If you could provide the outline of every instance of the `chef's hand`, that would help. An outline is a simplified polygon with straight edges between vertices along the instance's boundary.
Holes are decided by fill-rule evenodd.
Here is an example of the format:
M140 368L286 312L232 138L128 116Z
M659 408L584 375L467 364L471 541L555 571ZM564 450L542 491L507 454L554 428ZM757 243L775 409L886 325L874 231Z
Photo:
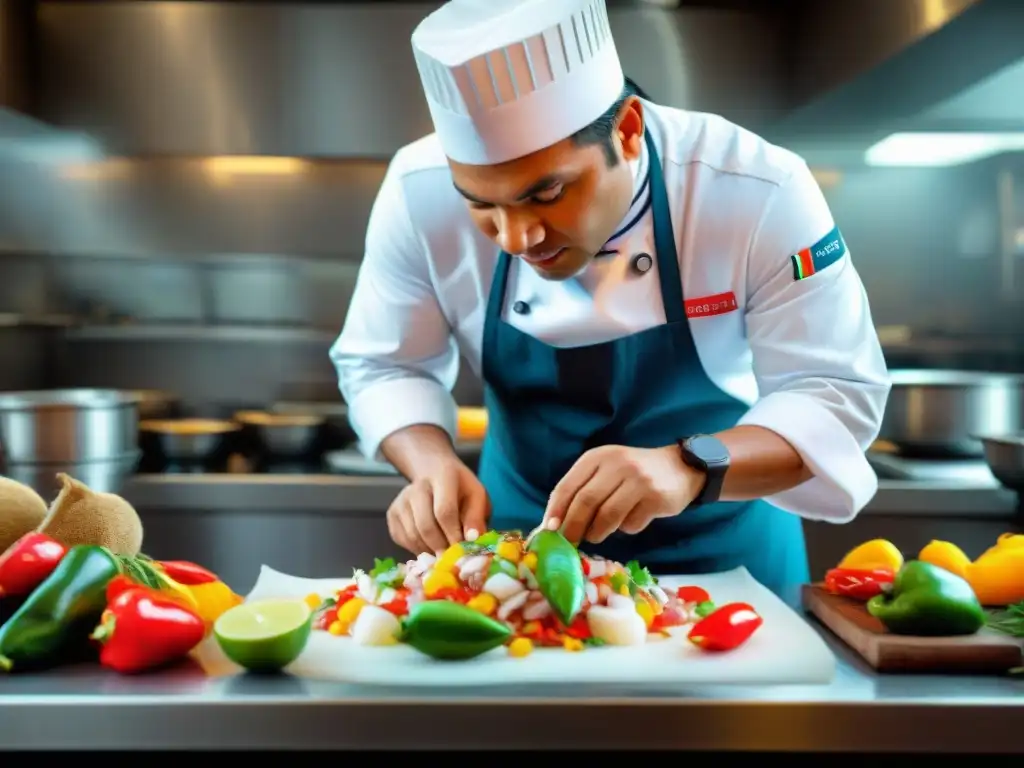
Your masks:
M704 475L684 463L677 447L645 449L611 445L592 449L581 456L552 492L545 514L544 526L550 529L560 529L568 539L577 545L584 539L597 545L618 529L629 534L636 534L645 529L653 519L675 516L687 507L700 492L704 483Z
M489 499L483 486L475 475L462 461L453 457L439 464L429 475L413 481L401 491L388 510L386 516L389 532L395 543L416 555L424 552L437 553L456 542L475 538L485 531L490 512Z

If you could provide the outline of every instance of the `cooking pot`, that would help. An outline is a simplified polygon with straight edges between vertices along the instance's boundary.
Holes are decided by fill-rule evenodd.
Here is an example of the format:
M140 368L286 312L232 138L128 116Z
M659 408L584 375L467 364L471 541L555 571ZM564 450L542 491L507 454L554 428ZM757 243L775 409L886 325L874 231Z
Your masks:
M878 438L895 444L902 455L941 458L973 458L984 456L984 449L979 435L1013 434L1024 430L1024 375L1020 374L921 369L899 369L891 371L892 387Z
M139 398L131 393L117 390L99 389L59 389L0 393L0 447L6 464L71 463L99 460L111 460L131 453L137 449Z
M977 436L983 446L985 459L992 473L1003 486L1011 490L1024 493L1024 433L1018 434L994 435L983 435Z

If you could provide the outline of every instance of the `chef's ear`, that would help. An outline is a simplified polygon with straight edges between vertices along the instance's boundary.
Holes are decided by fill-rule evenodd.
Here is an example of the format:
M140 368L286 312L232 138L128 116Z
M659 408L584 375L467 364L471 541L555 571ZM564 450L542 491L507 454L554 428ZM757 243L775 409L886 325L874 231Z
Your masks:
M634 96L630 96L621 107L618 118L616 131L619 142L622 149L623 157L626 161L632 161L640 156L644 127L643 107L639 99Z

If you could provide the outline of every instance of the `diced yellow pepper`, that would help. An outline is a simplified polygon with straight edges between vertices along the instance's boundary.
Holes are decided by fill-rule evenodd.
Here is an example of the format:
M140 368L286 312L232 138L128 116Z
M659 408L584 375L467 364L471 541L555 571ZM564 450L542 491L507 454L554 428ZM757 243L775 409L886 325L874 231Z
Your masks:
M628 585L623 585L619 587L618 592L621 595L625 596L629 596L629 590Z
M467 603L467 607L478 611L486 615L492 614L497 609L497 600L493 595L483 592L470 599Z
M636 610L643 620L648 629L651 627L654 619L654 612L651 607L646 601L641 600L636 602Z
M532 552L528 552L523 557L522 561L528 570L535 573L538 561L537 555Z
M565 637L563 640L563 648L567 651L575 652L583 650L583 642L577 639L570 637Z
M531 640L525 637L517 637L508 645L508 652L510 656L517 658L521 658L530 654L533 650L533 644Z
M455 575L449 571L445 570L441 570L435 567L430 574L424 581L424 592L426 597L433 598L443 589L453 589L458 587L458 581Z
M529 621L523 625L522 632L527 635L535 635L539 633L541 629L540 621Z
M315 593L311 593L305 597L305 603L311 610L315 610L319 608L322 602L321 597Z
M496 554L497 556L510 561L514 563L518 563L522 556L522 551L519 543L514 541L501 541L496 548Z
M366 601L360 598L353 598L342 605L337 614L337 620L344 625L349 625L355 621L363 607L366 605Z
M444 571L449 572L453 571L456 565L457 561L465 555L465 548L458 542L449 547L438 559L434 566L435 571Z
M330 634L335 636L339 636L343 635L347 633L347 627L342 622L338 621L334 621L329 625L328 630Z

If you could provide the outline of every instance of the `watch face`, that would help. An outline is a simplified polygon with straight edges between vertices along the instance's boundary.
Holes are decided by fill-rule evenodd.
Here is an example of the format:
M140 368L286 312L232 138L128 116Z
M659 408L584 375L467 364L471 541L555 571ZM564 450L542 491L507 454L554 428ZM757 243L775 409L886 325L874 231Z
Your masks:
M724 444L716 438L708 435L698 435L687 441L686 445L690 451L708 465L717 465L729 462L729 454Z

